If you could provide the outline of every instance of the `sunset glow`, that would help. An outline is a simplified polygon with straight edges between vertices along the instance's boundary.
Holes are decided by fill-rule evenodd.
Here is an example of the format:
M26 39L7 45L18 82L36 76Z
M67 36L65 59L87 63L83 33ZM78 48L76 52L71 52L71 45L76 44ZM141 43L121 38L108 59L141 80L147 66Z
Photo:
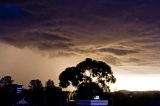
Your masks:
M159 90L160 86L160 75L120 75L118 76L117 77L117 82L111 86L112 90L112 91L123 90L138 91L159 91L160 89Z

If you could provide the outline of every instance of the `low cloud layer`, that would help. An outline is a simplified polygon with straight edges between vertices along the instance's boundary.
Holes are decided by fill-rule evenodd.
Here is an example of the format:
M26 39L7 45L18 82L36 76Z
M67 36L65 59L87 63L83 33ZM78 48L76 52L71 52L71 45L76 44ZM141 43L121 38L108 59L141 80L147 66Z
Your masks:
M131 50L123 49L109 48L104 48L100 49L100 52L109 52L114 54L120 56L126 55L134 53L138 53L140 51L135 50Z

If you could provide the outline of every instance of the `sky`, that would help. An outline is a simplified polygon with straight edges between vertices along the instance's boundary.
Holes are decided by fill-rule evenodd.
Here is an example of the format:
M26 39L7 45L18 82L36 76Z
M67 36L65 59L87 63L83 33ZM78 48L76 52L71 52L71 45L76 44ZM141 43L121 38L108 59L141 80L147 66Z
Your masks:
M160 90L160 16L159 12L160 10L160 0L8 0L6 1L0 0L0 78L6 75L10 75L15 81L15 83L20 83L27 87L31 79L40 79L43 83L49 79L53 79L56 85L59 83L58 78L59 74L68 67L74 66L87 58L91 58L105 62L111 66L117 81L114 85L111 85L112 90L120 90L124 89L129 90L137 90L141 91L146 90Z

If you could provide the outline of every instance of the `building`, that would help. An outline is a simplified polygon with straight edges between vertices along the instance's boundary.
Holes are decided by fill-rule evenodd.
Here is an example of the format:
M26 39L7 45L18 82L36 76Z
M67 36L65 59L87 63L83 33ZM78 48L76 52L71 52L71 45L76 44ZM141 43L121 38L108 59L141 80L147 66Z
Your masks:
M92 100L69 100L68 102L68 106L111 106L114 104L112 102L114 101L110 101L113 99L103 100L102 101L98 95L95 96L94 96Z

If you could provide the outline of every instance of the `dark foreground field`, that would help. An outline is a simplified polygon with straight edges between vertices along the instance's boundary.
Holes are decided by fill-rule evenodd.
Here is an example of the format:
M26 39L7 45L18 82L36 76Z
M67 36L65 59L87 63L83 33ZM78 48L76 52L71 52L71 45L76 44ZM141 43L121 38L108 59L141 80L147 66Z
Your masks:
M160 106L160 92L158 91L148 91L142 92L142 91L137 92L137 91L132 92L128 91L116 91L118 92L113 92L109 94L106 96L109 101L109 106ZM47 95L37 94L35 93L32 99L28 97L24 100L27 101L28 105L23 105L26 106L76 106L75 104L73 105L68 105L66 101L67 101L67 96L69 92L66 92L62 91L58 93L60 94L55 94L55 92L52 93L52 94L47 97ZM17 98L13 98L17 96L7 94L5 95L1 93L0 96L0 106L20 106L22 105L17 105L16 101L22 97L22 95ZM27 96L29 95L23 95L23 97Z
M140 92L134 91L136 92L123 91L119 91L111 94L113 98L113 106L160 106L160 92L158 91L146 91L144 92L140 91L142 92L138 91Z

